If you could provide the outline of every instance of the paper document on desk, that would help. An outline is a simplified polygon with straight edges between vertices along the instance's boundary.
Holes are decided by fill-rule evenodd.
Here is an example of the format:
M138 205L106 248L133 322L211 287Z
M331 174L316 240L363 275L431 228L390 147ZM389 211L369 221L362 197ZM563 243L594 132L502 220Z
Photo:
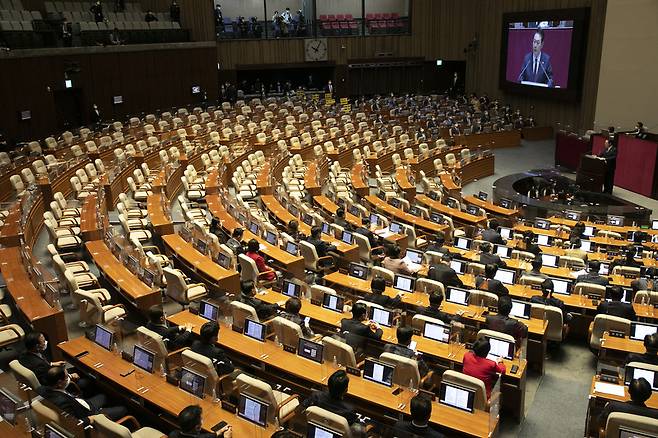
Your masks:
M376 230L374 233L383 238L387 238L395 234L388 229L382 229L380 230Z
M606 394L614 395L622 397L624 396L624 386L618 385L602 382L595 382L594 391L599 393Z
M589 272L585 269L581 269L583 270L574 271L570 273L571 277L576 278L577 278L581 275L587 274Z
M265 251L267 248L267 246L261 243L260 245L259 243L259 250L261 251Z
M415 273L419 271L422 267L422 265L421 264L417 264L413 262L406 256L402 260L404 261L411 271Z

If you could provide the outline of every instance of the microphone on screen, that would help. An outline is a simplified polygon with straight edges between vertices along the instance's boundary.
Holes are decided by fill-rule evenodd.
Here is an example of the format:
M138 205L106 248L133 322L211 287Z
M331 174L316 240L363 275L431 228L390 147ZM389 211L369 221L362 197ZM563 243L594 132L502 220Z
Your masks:
M522 77L525 71L530 63L530 59L529 59L524 67L520 73L518 77L517 81L520 82L522 81Z
M540 64L549 84L553 83L552 82L552 80L547 73L544 67L544 62L543 60Z

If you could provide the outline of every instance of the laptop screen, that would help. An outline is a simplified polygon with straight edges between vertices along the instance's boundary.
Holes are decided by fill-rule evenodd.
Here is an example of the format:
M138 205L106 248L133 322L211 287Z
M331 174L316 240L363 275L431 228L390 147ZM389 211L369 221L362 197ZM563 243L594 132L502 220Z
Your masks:
M543 246L550 246L551 244L551 240L550 236L541 234L538 234L537 237L537 244Z
M425 322L423 333L423 337L431 339L445 343L449 343L450 337L450 326L442 324L437 324L429 322Z
M266 231L265 239L269 244L274 245L276 246L277 244L278 239L276 233L273 232L268 230L269 231Z
M263 342L265 339L266 329L265 325L247 318L244 322L244 335L253 339Z
M585 226L585 230L583 231L583 235L589 237L593 237L595 232L595 228L592 226Z
M630 339L644 341L645 336L655 334L658 330L658 325L636 322L631 322Z
M576 211L571 211L567 210L566 212L565 210L565 218L570 220L579 221L580 219L580 213Z
M349 264L349 274L350 276L364 280L367 278L368 274L368 267L364 265L353 262Z
M623 226L624 221L624 217L622 216L610 215L607 217L607 221L608 225L617 226Z
M593 252L592 247L592 242L588 240L581 240L581 244L580 249L585 251L588 252Z
M371 320L377 322L377 323L387 327L391 327L393 322L393 312L388 310L373 306L369 308L369 315Z
M402 230L402 225L396 222L391 222L389 226L389 231L396 234L400 234Z
M285 251L292 255L297 256L298 254L298 246L296 243L292 242L287 242L285 249Z
M54 424L47 423L44 427L44 438L72 438L75 436L63 430L58 426Z
M149 373L153 372L155 357L155 353L152 352L138 345L135 344L133 354L133 364Z
M4 420L13 425L15 425L17 411L18 405L22 404L22 401L17 397L12 394L6 389L2 388L4 389L0 389L0 414Z
M204 394L205 377L188 368L183 367L181 370L180 388L202 399Z
M406 254L406 258L408 258L412 263L417 264L422 264L424 254L420 251L413 250L411 249L407 249Z
M251 422L264 427L267 423L267 418L268 404L244 394L239 394L238 407L237 412L239 416Z
M536 219L535 222L535 227L540 229L544 229L545 230L550 228L550 223L548 220L544 219Z
M542 253L541 258L542 256L542 265L544 266L553 267L557 267L557 263L558 257L555 255Z
M460 274L464 274L466 271L466 262L465 262L461 260L451 260L450 262L450 266L456 273Z
M316 424L312 422L308 422L307 427L307 431L306 438L341 438L344 436L337 432L320 425Z
M487 358L494 360L498 358L502 358L510 360L514 358L514 350L515 346L514 342L511 342L500 339L487 336L486 338L489 340L491 348Z
M471 240L467 238L461 237L455 237L454 244L454 246L461 249L466 250L470 249L471 245Z
M281 291L284 295L291 297L300 297L301 293L301 285L300 285L289 280L284 280L283 283Z
M365 359L363 377L368 380L387 386L392 386L393 373L395 368L394 366L367 358Z
M343 297L329 293L325 293L323 297L323 302L322 307L341 313L343 313L344 301Z
M393 288L399 290L406 292L412 292L414 287L414 278L412 277L396 274L394 278Z
M313 361L320 363L322 363L323 359L323 346L322 344L310 341L302 337L299 338L298 353L300 356Z
M96 325L95 335L94 338L94 342L100 346L108 350L112 349L113 336L113 332L100 325Z
M352 244L353 242L353 237L352 233L348 231L344 231L342 234L341 240L345 243L348 244Z
M475 391L464 387L445 382L441 382L439 393L439 403L472 413L474 410Z
M566 295L570 295L572 286L572 284L570 281L558 278L550 277L554 287L553 292L559 294Z
M530 319L531 315L531 304L527 302L516 300L512 300L512 308L510 312L511 315L519 318L526 319Z
M658 372L648 369L637 367L633 367L627 366L625 370L625 384L628 386L633 379L645 378L652 387L652 391L658 391Z
M502 238L507 240L511 239L512 235L512 229L504 227L500 227L499 230Z
M499 257L509 259L511 256L512 248L506 246L500 245L496 245L495 248L496 253Z
M447 293L446 300L449 302L462 305L468 305L470 290L451 287L449 287Z
M500 281L505 284L514 284L515 280L515 275L516 275L515 271L504 269L498 269L494 277L494 279L496 279Z
M219 306L216 305L202 299L199 306L199 316L200 316L211 321L217 321L219 316Z

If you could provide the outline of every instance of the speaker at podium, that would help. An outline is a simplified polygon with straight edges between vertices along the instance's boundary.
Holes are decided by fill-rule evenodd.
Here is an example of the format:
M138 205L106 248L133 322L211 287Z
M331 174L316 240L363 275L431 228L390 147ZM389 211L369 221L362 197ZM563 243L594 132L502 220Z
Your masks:
M588 154L582 154L576 177L576 182L583 190L601 193L605 179L606 169L606 161L596 156Z

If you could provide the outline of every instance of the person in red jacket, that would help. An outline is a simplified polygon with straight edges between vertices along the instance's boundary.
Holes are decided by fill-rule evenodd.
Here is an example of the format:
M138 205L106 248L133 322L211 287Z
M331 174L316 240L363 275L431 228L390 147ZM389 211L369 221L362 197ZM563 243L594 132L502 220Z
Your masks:
M506 368L501 358L496 362L486 358L491 348L489 340L485 338L480 338L473 344L473 350L466 353L463 360L463 373L479 379L484 382L487 394L487 399L489 399L491 394L491 390L497 379L497 373L506 373Z
M263 279L267 281L272 281L276 279L276 273L267 265L263 256L259 252L259 243L256 239L252 239L248 242L246 255L254 260L258 269L259 273L270 271L265 275L261 277Z

